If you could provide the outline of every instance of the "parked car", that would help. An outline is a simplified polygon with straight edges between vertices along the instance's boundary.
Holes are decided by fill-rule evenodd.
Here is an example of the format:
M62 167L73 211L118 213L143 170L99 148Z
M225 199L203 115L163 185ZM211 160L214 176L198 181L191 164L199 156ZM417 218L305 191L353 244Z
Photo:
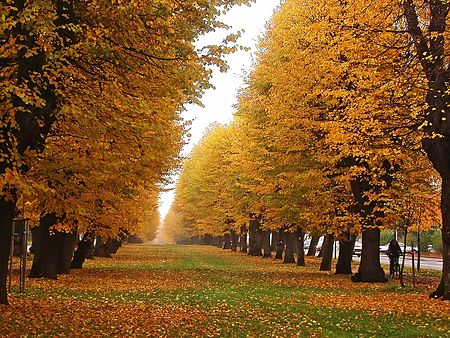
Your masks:
M389 244L385 244L387 245L380 245L379 248L380 253L387 254L388 248L389 248Z
M356 242L355 243L353 251L353 255L358 256L356 257L360 257L362 253L362 243L358 241Z

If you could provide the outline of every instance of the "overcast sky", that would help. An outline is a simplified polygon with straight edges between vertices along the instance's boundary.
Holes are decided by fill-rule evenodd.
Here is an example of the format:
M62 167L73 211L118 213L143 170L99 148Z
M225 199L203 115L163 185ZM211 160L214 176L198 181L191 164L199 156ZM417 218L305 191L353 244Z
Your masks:
M184 155L189 154L195 144L201 139L206 128L213 122L228 123L232 120L234 110L233 106L237 103L237 93L244 85L245 77L250 71L259 37L263 35L265 30L265 25L270 19L276 7L280 4L280 0L258 0L250 6L237 6L221 18L223 22L233 27L230 31L216 32L200 39L201 44L219 43L227 34L244 29L239 44L250 47L250 51L239 51L227 57L227 62L230 67L227 73L221 73L215 69L211 83L217 88L206 91L202 99L205 108L192 105L188 106L186 112L183 113L183 117L188 120L192 120L192 125L190 131L191 137L189 142L183 150ZM162 219L169 209L174 197L174 190L160 194L160 205L159 209Z

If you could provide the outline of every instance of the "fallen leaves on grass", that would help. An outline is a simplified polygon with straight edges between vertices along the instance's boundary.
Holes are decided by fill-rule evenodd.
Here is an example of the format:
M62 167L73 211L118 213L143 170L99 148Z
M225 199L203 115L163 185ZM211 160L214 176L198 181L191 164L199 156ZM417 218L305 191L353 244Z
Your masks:
M0 324L2 336L74 336L78 337L95 336L212 337L279 337L302 336L320 337L341 334L356 336L395 336L400 332L405 336L442 336L449 330L450 303L427 298L428 291L424 284L416 288L402 289L395 283L351 283L349 276L340 276L318 271L319 258L307 258L307 267L300 267L209 247L191 246L187 247L169 246L127 245L119 250L113 259L99 258L88 262L83 270L74 270L68 275L60 276L58 280L33 279L27 281L27 290L25 294L13 293L10 299L12 305L0 307ZM437 278L427 277L426 283L438 283Z

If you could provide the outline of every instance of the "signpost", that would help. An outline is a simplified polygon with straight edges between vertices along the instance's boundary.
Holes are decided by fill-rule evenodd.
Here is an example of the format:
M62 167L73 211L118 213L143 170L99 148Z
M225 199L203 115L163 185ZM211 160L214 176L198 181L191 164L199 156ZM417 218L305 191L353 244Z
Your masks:
M16 242L19 247L18 253L20 258L19 263L19 291L23 292L25 288L27 258L28 227L28 219L15 219L12 224L11 238L10 251L9 274L9 281L8 288L11 292L11 287L13 271L13 259L15 248Z

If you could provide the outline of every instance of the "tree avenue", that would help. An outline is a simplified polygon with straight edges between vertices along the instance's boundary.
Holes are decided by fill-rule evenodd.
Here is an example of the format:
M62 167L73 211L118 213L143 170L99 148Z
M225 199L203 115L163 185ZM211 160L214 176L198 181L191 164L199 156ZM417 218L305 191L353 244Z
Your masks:
M178 156L186 129L180 116L184 103L197 102L208 85L212 66L227 69L222 56L235 50L236 35L230 35L219 45L195 47L194 42L200 35L226 26L217 19L221 11L249 1L243 0L138 1L6 0L0 4L1 74L1 163L0 168L2 191L0 202L0 303L7 304L6 281L11 225L14 218L30 217L40 242L34 244L35 254L31 276L55 278L59 272L67 274L78 234L85 234L76 251L82 256L76 266L84 259L80 251L97 236L97 244L135 233L154 238L158 222L157 200L160 187L168 181L170 171L178 166ZM66 253L53 251L62 244Z
M438 221L435 194L441 193L444 263L441 283L432 297L450 299L449 251L448 160L448 92L447 88L448 64L446 52L448 3L444 1L351 1L300 1L286 0L273 17L266 34L261 40L256 64L240 97L235 119L230 126L216 126L205 137L185 163L177 188L175 201L166 223L176 231L176 239L185 239L191 236L205 235L204 242L211 236L224 236L226 231L241 231L245 247L249 230L249 254L260 255L266 232L272 232L272 239L283 238L286 247L285 262L293 262L293 251L300 253L298 260L302 259L302 239L305 232L339 239L341 247L337 273L351 273L352 241L361 233L363 244L361 262L357 273L351 277L353 281L386 282L379 255L380 229L390 228L394 222L412 225L432 219ZM327 249L324 253L321 269L331 269L331 251Z

